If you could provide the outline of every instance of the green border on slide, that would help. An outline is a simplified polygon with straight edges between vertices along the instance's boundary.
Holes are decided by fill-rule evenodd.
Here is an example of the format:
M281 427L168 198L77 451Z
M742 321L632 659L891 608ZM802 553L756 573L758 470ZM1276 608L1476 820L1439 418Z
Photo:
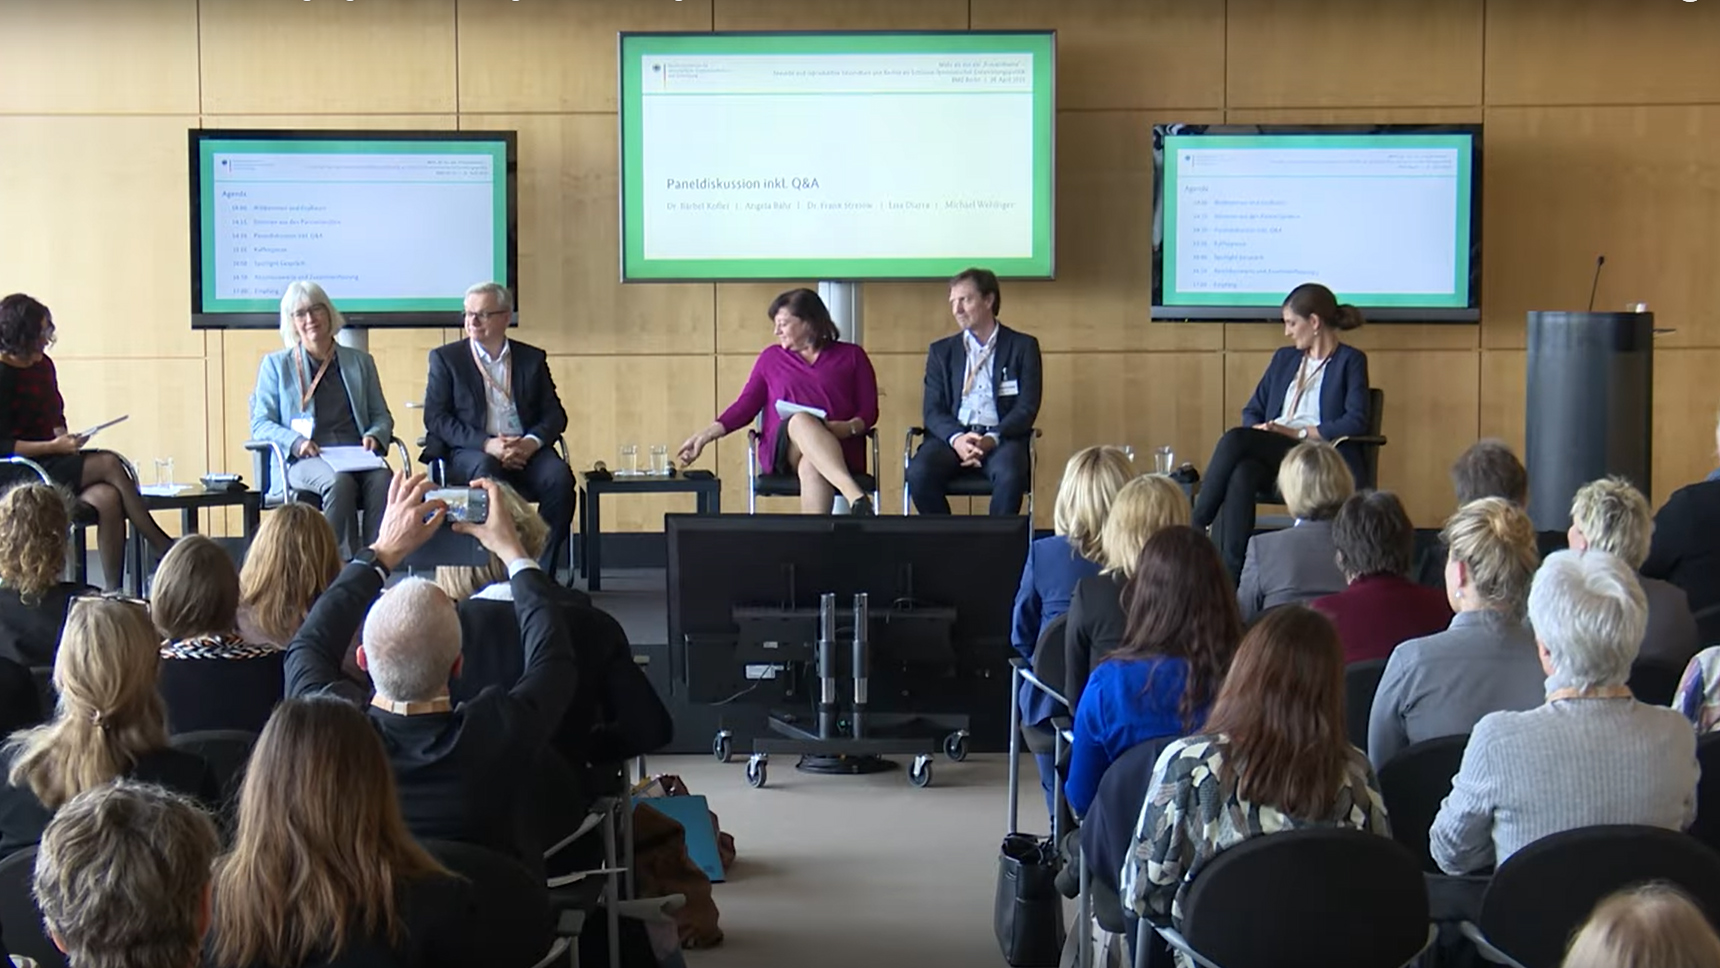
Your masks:
M490 278L504 280L507 270L507 144L501 141L372 140L319 140L207 139L199 142L202 235L201 258L206 295L197 313L278 312L280 298L219 299L206 294L214 291L216 277L214 209L214 159L217 154L321 154L334 155L371 154L489 155L492 159L493 265ZM464 304L462 296L442 297L369 299L341 298L339 306L343 313L407 311L460 311Z
M1000 276L1050 278L1053 274L1054 33L1023 33L827 34L622 34L620 44L620 103L622 194L622 277L624 281L670 281L815 278L845 280L947 278L980 261ZM647 259L644 254L643 226L642 59L652 55L819 54L1026 53L1033 55L1033 153L1032 256L1023 258L977 260L973 257L842 259L796 258L772 259Z
M1457 150L1458 162L1454 244L1453 286L1451 293L1338 293L1347 301L1382 307L1465 307L1469 306L1471 193L1472 189L1472 136L1455 132L1450 134L1358 135L1173 135L1165 137L1163 201L1164 217L1162 303L1167 306L1280 306L1284 292L1185 292L1175 289L1177 253L1175 232L1181 149L1316 148L1332 149L1449 148Z

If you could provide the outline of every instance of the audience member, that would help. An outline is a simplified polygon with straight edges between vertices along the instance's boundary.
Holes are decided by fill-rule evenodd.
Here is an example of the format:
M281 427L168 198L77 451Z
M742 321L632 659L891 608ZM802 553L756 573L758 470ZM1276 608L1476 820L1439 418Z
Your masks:
M1164 527L1190 524L1190 501L1180 485L1165 475L1151 474L1134 478L1118 492L1100 535L1103 572L1080 580L1072 597L1065 631L1065 695L1072 707L1077 707L1094 665L1123 642L1127 620L1123 598L1132 579L1144 544Z
M206 806L219 802L221 788L202 758L169 747L162 700L157 691L159 641L143 604L97 597L72 603L53 676L60 699L52 721L14 734L0 751L0 767L7 781L0 785L0 858L37 843L56 810L83 791L120 777L158 784L199 798Z
M159 689L166 705L169 731L174 734L219 729L259 732L282 695L284 651L277 645L246 643L236 631L239 594L239 577L227 552L208 537L196 533L182 537L162 560L152 587L151 617L163 641Z
M1555 552L1535 577L1528 604L1539 660L1547 678L1545 703L1527 711L1504 710L1487 714L1475 725L1458 772L1430 831L1431 856L1447 873L1464 874L1503 863L1518 849L1540 838L1569 829L1600 824L1643 824L1681 831L1695 818L1697 771L1694 734L1677 712L1636 702L1626 684L1646 620L1646 600L1630 566L1609 553Z
M1699 736L1720 728L1720 646L1711 646L1698 652L1688 663L1682 676L1672 706L1689 719Z
M444 523L446 506L423 500L431 485L423 476L393 478L377 542L358 556L317 601L289 648L285 662L287 697L326 692L368 705L371 722L384 739L399 788L408 826L418 838L456 840L494 849L540 871L542 846L533 833L531 803L534 766L573 697L578 678L576 662L553 583L521 545L510 514L491 514L484 524L454 523L453 530L476 538L507 564L524 652L524 673L511 689L492 688L455 707L448 685L461 666L461 627L452 601L430 581L407 578L377 599L385 581L406 556L429 540ZM341 656L362 620L363 634L356 660L375 682L373 698L341 674ZM501 508L503 499L494 483L481 479L472 484L487 490L492 507Z
M1214 855L1251 837L1308 826L1341 826L1390 835L1384 803L1368 759L1345 739L1343 659L1335 630L1327 619L1305 607L1292 604L1264 614L1243 639L1202 734L1176 740L1159 756L1122 875L1122 899L1137 915L1180 925L1181 905L1188 885Z
M239 577L240 595L238 626L241 638L248 643L276 645L284 649L297 632L315 601L340 573L341 567L337 537L326 519L308 504L287 502L264 518L245 556Z
M1445 572L1446 597L1455 614L1447 631L1404 642L1391 652L1372 705L1369 727L1369 757L1378 769L1405 747L1423 740L1469 732L1483 715L1500 710L1527 710L1542 703L1545 677L1535 652L1534 635L1523 621L1531 581L1539 561L1533 528L1522 508L1501 498L1489 497L1465 504L1449 520L1441 537L1449 551Z
M451 874L414 840L403 819L397 789L382 742L355 706L331 696L285 700L270 718L252 754L239 796L238 825L231 851L218 861L214 878L214 916L209 963L217 968L300 968L304 966L422 966L525 965L547 945L540 939L477 936L472 920L476 886ZM508 947L531 947L524 958L507 958Z
M211 866L221 846L214 823L195 803L156 786L123 780L94 787L67 802L46 828L34 866L33 895L50 936L74 968L195 968L202 964L203 943L210 924Z
M69 605L74 597L94 590L87 585L59 580L65 566L70 524L67 497L57 486L41 483L22 483L9 488L0 499L0 657L27 667L52 665Z
M1241 637L1241 622L1235 606L1233 590L1214 545L1203 533L1183 524L1158 530L1143 547L1125 598L1128 620L1122 645L1095 666L1077 708L1065 795L1072 812L1085 814L1109 765L1135 745L1155 738L1190 734L1201 727Z
M1654 525L1648 501L1635 487L1622 477L1608 477L1585 484L1574 496L1568 535L1570 549L1580 551L1593 548L1612 554L1634 569L1640 569L1648 554ZM1676 669L1684 667L1701 647L1699 633L1684 591L1671 583L1638 575L1647 603L1647 623L1638 658Z
M1528 477L1526 468L1507 444L1497 439L1489 438L1480 440L1465 450L1452 465L1450 473L1458 507L1462 506L1489 496L1501 498L1524 509L1528 502Z
M1667 581L1686 591L1689 607L1702 623L1705 613L1720 604L1720 475L1718 470L1701 482L1684 486L1673 492L1657 514L1649 553L1639 572L1648 577ZM1704 641L1715 641L1711 633L1704 636ZM1720 446L1720 426L1715 436Z
M1414 551L1414 528L1400 500L1388 490L1358 493L1345 501L1332 522L1331 532L1337 566L1348 583L1346 590L1316 599L1311 604L1334 622L1348 663L1385 658L1403 641L1433 634L1447 628L1453 616L1443 591L1415 583L1408 578Z
M1277 484L1296 523L1290 528L1250 537L1236 597L1244 620L1249 621L1263 611L1283 604L1300 603L1344 589L1346 579L1336 564L1330 521L1354 490L1354 477L1335 446L1321 441L1305 441L1290 449L1279 465Z
M1684 892L1672 884L1652 883L1621 890L1600 901L1589 919L1572 939L1561 968L1720 968L1720 939L1701 908Z

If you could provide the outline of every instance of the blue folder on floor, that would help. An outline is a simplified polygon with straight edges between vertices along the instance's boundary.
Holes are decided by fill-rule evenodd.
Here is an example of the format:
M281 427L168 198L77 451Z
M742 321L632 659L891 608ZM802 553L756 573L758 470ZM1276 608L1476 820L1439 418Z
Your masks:
M713 883L724 882L725 876L718 851L715 831L711 822L707 798L701 795L667 797L635 798L634 804L644 803L680 823L685 831L685 840L690 858Z

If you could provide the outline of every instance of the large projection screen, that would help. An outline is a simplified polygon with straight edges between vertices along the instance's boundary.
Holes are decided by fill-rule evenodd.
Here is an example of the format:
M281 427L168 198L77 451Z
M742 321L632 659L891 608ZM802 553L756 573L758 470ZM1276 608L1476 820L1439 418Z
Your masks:
M620 38L621 262L625 282L809 278L850 280L944 278L975 264L1016 279L1053 276L1054 34L1049 32L959 33L766 33L622 34Z

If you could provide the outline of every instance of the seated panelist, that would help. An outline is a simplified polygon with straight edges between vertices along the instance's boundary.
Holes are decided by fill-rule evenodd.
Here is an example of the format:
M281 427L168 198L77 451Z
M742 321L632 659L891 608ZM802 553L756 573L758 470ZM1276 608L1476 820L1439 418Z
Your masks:
M802 513L829 514L836 492L846 497L851 514L872 515L877 511L854 475L865 472L864 434L878 421L878 396L875 373L867 354L858 344L841 342L835 322L815 291L796 288L778 295L767 309L777 343L760 353L739 396L714 422L685 441L676 455L683 466L693 463L708 444L750 424L763 413L759 459L762 474L798 474ZM785 405L822 411L822 416L804 409L797 410Z
M987 269L969 268L952 279L948 296L960 333L933 342L928 353L923 398L923 422L928 434L906 471L912 504L923 514L949 514L947 487L964 470L980 470L992 482L991 515L1017 515L1032 478L1030 439L1041 401L1041 357L1037 339L1000 324L1001 294L996 275Z
M570 468L550 444L566 430L567 417L542 349L507 338L513 303L508 289L497 283L481 283L468 289L464 305L465 339L439 347L430 353L428 382L424 402L424 420L427 433L448 447L449 484L483 478L508 482L527 500L535 502L550 532L539 565L552 575L569 537L575 506L574 480Z
M335 344L335 335L344 325L344 318L319 284L309 281L291 282L282 298L280 330L286 349L267 355L260 365L256 388L250 400L252 437L277 443L289 453L286 482L275 482L274 495L283 487L313 491L320 496L323 512L339 538L343 557L375 541L393 475L385 468L356 472L337 472L320 456L322 447L359 446L381 455L394 434L394 422L384 397L374 359L364 351Z
M1278 349L1242 414L1242 425L1227 432L1216 445L1192 509L1195 527L1219 526L1215 535L1232 576L1240 575L1254 526L1256 493L1274 478L1283 459L1300 440L1330 441L1367 432L1369 415L1369 384L1366 354L1341 342L1339 333L1360 327L1364 320L1356 307L1338 303L1332 291L1318 283L1305 283L1292 291L1281 306L1284 331L1294 345ZM1358 483L1364 480L1364 467L1358 447L1338 446Z

